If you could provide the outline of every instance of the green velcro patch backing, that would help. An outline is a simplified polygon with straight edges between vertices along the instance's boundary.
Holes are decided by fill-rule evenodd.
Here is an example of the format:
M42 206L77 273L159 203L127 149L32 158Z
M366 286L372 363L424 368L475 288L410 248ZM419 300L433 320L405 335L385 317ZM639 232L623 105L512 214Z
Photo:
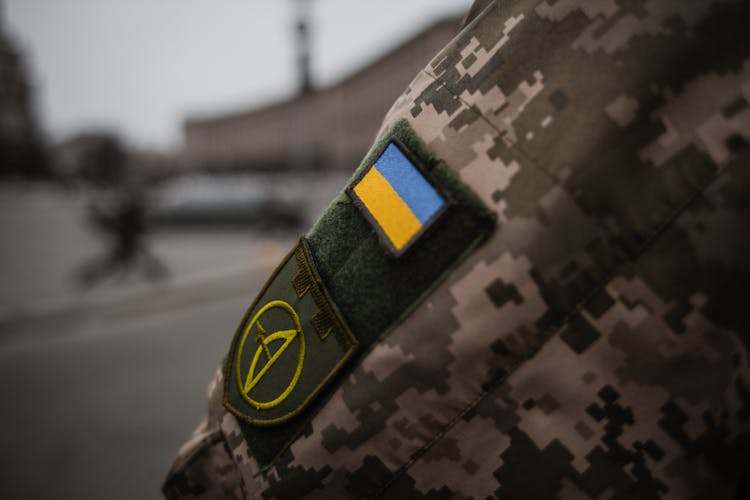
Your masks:
M364 354L406 316L467 255L489 235L495 226L495 217L445 163L435 157L416 135L404 119L393 127L382 141L375 145L352 177L347 192L378 159L390 143L397 143L419 166L426 179L444 195L448 205L417 240L409 244L408 252L395 256L382 245L382 236L345 190L335 199L299 246L309 252L311 274L325 297L330 298L341 332L349 329L359 347L353 359ZM261 468L268 468L301 432L353 364L349 363L337 373L351 353L343 357L344 347L323 358L309 357L308 339L320 337L311 318L315 307L321 308L312 296L305 302L297 302L294 282L297 266L290 256L273 275L240 324L225 367L226 405L239 418L244 437ZM285 357L287 361L278 365L279 382L264 392L253 382L260 379L264 364ZM275 403L295 377L299 356L298 329L304 333L305 353L296 384L283 401L270 409L256 403ZM299 326L283 305L260 313L263 307L274 300L288 302L300 318ZM315 380L302 382L308 364L318 365L308 373L315 373ZM300 395L308 392L312 395L301 404ZM332 360L341 355L341 364L334 367ZM285 345L283 356L274 354ZM276 317L265 319L265 313L274 313ZM293 406L300 409L291 413L286 410ZM240 346L242 336L246 338L244 348ZM268 343L269 351L265 352L262 343ZM302 391L292 399L294 390Z
M452 170L443 162L436 159L404 120L400 120L383 141L375 146L353 178L358 179L361 172L373 163L384 146L394 137L417 158L430 177L449 198L449 206L441 216L409 251L399 258L392 258L383 249L374 229L351 199L344 193L335 200L308 234L308 239L320 274L344 317L363 346L368 346L397 323L467 254L486 238L495 226L495 217L466 185L460 182Z

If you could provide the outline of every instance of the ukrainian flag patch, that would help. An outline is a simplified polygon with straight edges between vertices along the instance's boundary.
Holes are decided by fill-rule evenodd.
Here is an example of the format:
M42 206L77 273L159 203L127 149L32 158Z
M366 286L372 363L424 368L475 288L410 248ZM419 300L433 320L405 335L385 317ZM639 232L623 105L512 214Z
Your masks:
M394 138L387 142L377 158L354 182L346 191L362 211L377 233L381 242L392 256L402 256L427 230L439 217L448 206L448 199L427 177L426 171L401 143Z

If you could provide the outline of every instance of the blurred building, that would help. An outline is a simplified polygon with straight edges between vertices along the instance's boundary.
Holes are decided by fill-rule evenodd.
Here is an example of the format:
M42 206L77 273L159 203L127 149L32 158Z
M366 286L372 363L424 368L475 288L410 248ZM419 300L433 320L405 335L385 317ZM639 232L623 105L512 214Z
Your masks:
M89 133L83 133L49 148L55 173L61 177L82 178L97 183L108 184L117 183L122 177L128 155L119 138L114 133L100 132L93 132Z
M353 169L369 147L384 114L418 71L428 63L430 58L456 34L460 19L450 18L436 23L336 84L264 108L208 118L188 120L184 127L185 136L184 167L193 170L214 170L273 171L295 169Z
M46 173L46 165L41 141L32 106L32 89L24 59L24 55L7 32L0 11L0 177L37 176Z
M116 133L102 131L93 131L76 135L49 148L50 167L59 178L80 179L96 184L105 185L116 185L127 180L150 182L161 180L179 173L178 160L175 154L170 152L138 151L129 150Z

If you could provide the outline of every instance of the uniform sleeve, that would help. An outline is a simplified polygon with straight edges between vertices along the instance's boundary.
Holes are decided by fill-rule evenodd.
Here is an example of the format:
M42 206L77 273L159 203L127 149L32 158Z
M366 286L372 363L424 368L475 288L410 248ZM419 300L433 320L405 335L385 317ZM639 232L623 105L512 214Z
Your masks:
M235 499L242 499L241 479L238 471L230 455L229 450L219 429L207 429L203 427L199 427L189 441L184 444L169 471L162 490L167 499L214 499L218 498Z
M242 477L242 469L237 462L242 460L242 447L237 447L238 436L224 423L228 416L221 404L222 373L219 371L209 386L208 395L207 415L179 450L168 472L162 488L165 498L172 500L185 499L245 499L245 483Z
M750 89L750 5L746 2L708 2L700 5L654 0L645 3L524 1L480 3L458 35L417 75L387 113L375 144L406 126L426 150L495 215L495 227L484 242L468 248L460 261L441 270L440 278L387 327L332 386L320 406L305 418L305 427L261 473L232 414L224 414L220 425L247 492L266 498L733 498L740 483L750 441L750 325L743 301L750 286L750 195ZM324 279L360 279L368 264L346 239L328 238L332 266L320 265ZM350 231L331 215L348 208L349 198L342 192L308 236L315 244L322 228ZM382 294L361 300L363 312L377 316L368 305L381 304ZM356 293L380 288L378 273Z

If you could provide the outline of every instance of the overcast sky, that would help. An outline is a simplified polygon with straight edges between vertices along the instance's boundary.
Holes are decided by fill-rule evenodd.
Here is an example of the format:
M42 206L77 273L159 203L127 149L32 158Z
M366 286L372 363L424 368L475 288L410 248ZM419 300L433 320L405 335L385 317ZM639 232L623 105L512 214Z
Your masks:
M180 144L182 120L187 116L204 115L256 106L290 95L295 89L293 26L295 0L1 0L4 6L5 25L29 55L32 77L37 90L37 108L44 129L54 141L87 129L104 128L120 133L130 144L143 148L167 149ZM466 11L472 0L316 0L312 1L313 75L318 85L334 82L438 19Z

